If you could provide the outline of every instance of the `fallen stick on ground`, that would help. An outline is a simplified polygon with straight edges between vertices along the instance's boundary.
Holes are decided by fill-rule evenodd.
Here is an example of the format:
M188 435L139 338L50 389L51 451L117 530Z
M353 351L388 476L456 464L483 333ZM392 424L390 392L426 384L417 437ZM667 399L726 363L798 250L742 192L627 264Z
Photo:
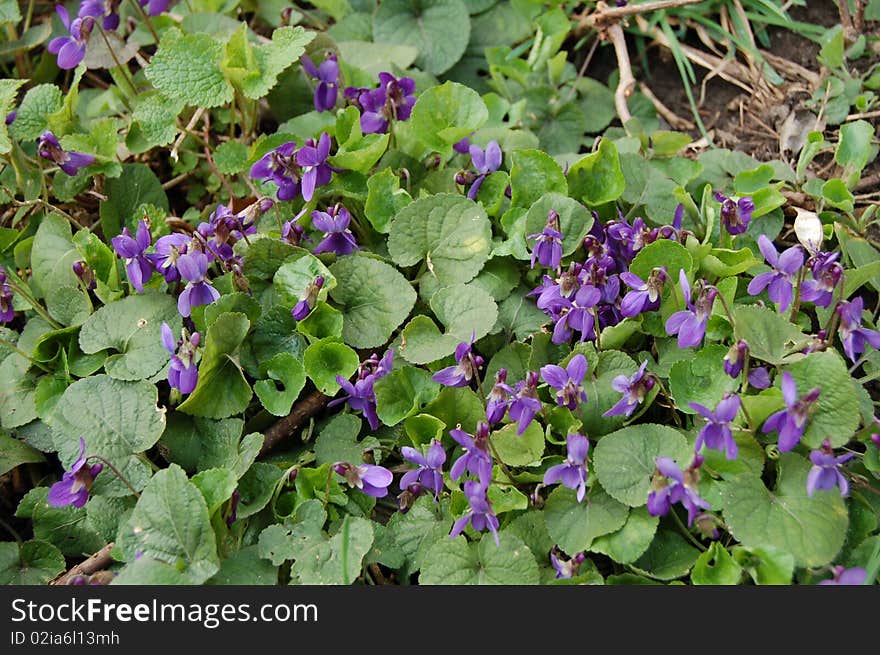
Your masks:
M113 560L110 554L115 543L111 542L95 553L83 562L73 567L49 583L52 585L67 585L73 577L83 575L91 575L104 569L111 564Z
M331 398L316 390L295 404L290 413L269 427L264 433L264 442L259 455L263 456L284 440L293 434L293 432L326 406Z

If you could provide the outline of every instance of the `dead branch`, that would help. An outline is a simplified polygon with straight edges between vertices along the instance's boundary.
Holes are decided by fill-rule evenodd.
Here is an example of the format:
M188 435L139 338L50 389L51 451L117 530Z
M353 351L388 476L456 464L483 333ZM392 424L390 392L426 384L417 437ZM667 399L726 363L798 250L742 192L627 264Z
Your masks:
M91 575L104 569L112 563L111 551L114 546L113 541L95 553L83 562L73 567L50 582L51 585L68 585L73 578L83 575Z
M694 123L676 114L664 104L659 99L645 83L641 82L639 85L640 91L653 103L658 114L667 121L672 128L676 129L695 129Z
M636 82L633 74L623 31L620 25L616 23L607 27L606 32L614 48L617 59L619 74L619 81L614 95L616 108L618 116L624 125L630 120L631 116L627 104L627 100L635 87Z
M294 405L290 413L269 427L264 433L264 442L259 455L264 456L280 443L289 437L312 417L326 406L331 398L316 390Z
M580 33L594 28L601 29L609 24L618 22L626 17L665 9L697 4L704 0L656 0L656 1L618 7L609 7L603 2L597 2L596 11L580 17L576 31Z

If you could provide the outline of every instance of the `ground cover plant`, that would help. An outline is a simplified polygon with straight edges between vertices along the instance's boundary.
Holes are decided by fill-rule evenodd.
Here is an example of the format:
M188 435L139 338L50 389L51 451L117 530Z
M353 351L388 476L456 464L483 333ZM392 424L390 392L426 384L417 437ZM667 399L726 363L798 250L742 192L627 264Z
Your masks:
M324 0L293 4L280 0L86 0L61 4L0 2L0 110L0 322L0 583L33 584L874 584L880 571L880 421L875 417L880 360L876 137L880 3L841 3L821 24L774 0L597 4L478 0ZM726 124L706 104L738 87L749 91ZM809 64L790 61L774 44L791 37L812 53ZM762 143L750 151L720 147L750 134ZM786 96L783 114L759 110ZM673 76L659 77L658 56Z

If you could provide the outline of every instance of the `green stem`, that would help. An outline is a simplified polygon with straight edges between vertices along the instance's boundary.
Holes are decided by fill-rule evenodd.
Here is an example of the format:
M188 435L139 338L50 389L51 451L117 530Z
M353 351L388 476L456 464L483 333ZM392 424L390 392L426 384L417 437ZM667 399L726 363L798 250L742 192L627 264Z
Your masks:
M87 461L94 459L99 461L106 465L126 486L134 494L136 498L140 498L140 494L129 481L113 464L103 457L96 455L92 455L87 458Z
M806 269L802 267L798 273L797 286L790 316L789 318L790 322L796 324L800 308L801 296L801 290L802 284L805 278Z
M690 531L678 515L675 509L671 509L669 513L672 515L677 525L684 536L698 548L702 551L707 551L706 547L702 544L692 535Z
M156 45L158 45L160 40L158 35L153 25L149 16L137 0L130 0L143 20L155 41Z
M502 460L498 454L494 444L490 435L487 440L488 442L493 456L497 461L502 471L505 475L510 481L512 486L517 486L517 483L511 472L506 465Z
M64 328L63 326L52 318L44 307L27 291L10 277L7 279L7 283L13 290L21 295L31 306L39 314L56 330Z
M29 0L24 23L22 30L22 34L26 33L31 26L35 4L35 0Z
M51 373L52 371L44 366L43 364L37 361L25 352L20 349L14 344L5 339L0 336L0 347L5 347L31 362L31 364L39 368L47 373Z
M123 67L111 45L105 31L100 23L96 21L95 25L98 27L99 31L115 65L114 69L111 69L111 76L115 79L114 70L118 70L121 75L126 81L135 95L137 95L137 89L130 77L128 69Z

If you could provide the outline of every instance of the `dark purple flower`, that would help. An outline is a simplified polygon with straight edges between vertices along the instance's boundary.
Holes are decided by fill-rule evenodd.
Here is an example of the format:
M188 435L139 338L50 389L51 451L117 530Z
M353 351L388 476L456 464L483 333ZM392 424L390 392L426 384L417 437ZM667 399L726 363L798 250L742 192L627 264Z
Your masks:
M117 255L125 260L127 276L133 287L139 292L143 293L143 284L148 281L152 275L153 269L150 259L144 252L151 246L151 236L149 228L142 218L138 224L135 237L133 237L127 227L123 228L122 234L111 239L111 243Z
M473 480L469 480L464 483L464 492L470 506L467 512L454 522L450 535L453 538L461 534L469 522L475 531L481 532L488 527L494 536L497 547L499 543L498 531L499 523L497 516L493 512L492 508L487 496L487 489L478 482Z
M330 182L333 170L327 162L330 150L331 142L328 133L322 133L317 142L312 139L307 140L306 144L296 152L296 162L302 169L301 185L303 199L307 202L311 200L317 187L324 186Z
M78 13L78 18L90 17L101 20L103 29L109 31L115 30L119 26L120 18L118 12L118 0L83 0L80 5Z
M734 439L730 424L735 419L741 404L740 398L736 395L728 395L717 404L714 412L698 403L688 402L689 406L707 420L707 424L701 429L695 444L695 451L699 452L703 445L711 449L725 451L728 460L736 460L738 453L738 447Z
M835 456L829 441L825 440L822 444L820 449L811 451L810 458L813 465L810 470L807 477L807 494L811 497L816 490L830 490L838 486L841 496L847 496L849 492L849 484L847 479L840 469L841 465L855 457L855 453L849 453L839 456Z
M180 277L177 267L177 261L179 257L187 252L191 241L189 236L179 233L173 233L159 238L155 245L154 252L146 255L156 271L162 275L168 283L176 282Z
M99 463L90 466L86 466L85 447L85 440L81 436L79 456L69 471L65 471L61 481L54 483L50 488L47 499L50 506L59 507L70 505L79 508L84 507L88 499L89 493L95 478L103 470L103 464Z
M13 292L11 287L7 282L8 278L6 270L0 265L0 323L7 323L12 321L14 317L13 298Z
M151 17L157 16L168 10L173 0L139 0L140 5L145 8L147 14Z
M564 559L557 555L557 549L554 549L550 554L551 563L556 573L556 579L569 579L575 576L580 566L586 559L586 554L582 552L577 554L570 559Z
M328 212L312 211L312 225L317 229L324 232L324 238L313 250L314 255L331 251L340 256L347 255L359 249L354 236L349 228L351 220L351 215L345 207L338 203L332 207L328 207Z
M470 142L469 137L464 137L453 145L453 150L458 153L465 155L469 154Z
M251 168L249 174L251 178L258 180L270 180L278 186L277 196L278 200L289 200L300 195L302 170L296 161L296 152L297 144L293 142L287 142L264 154Z
M860 296L851 301L843 301L839 303L836 310L840 317L840 337L847 357L854 362L864 350L866 342L875 348L880 349L880 333L871 329L861 327L863 308L863 300Z
M804 280L801 286L801 298L818 306L827 307L832 303L833 294L843 275L843 268L838 261L841 252L826 253L818 252L813 255L808 262L812 273L812 279Z
M453 463L450 469L450 478L457 481L466 471L477 477L482 487L488 487L491 482L492 470L492 460L489 450L489 443L490 427L484 422L479 422L473 437L459 427L449 431L450 436L464 449L464 453Z
M565 368L552 364L546 365L540 369L541 376L548 385L557 390L556 397L558 405L567 407L571 410L575 410L581 402L587 402L587 397L582 386L583 381L587 372L588 364L586 358L583 354L576 354L569 362Z
M769 387L771 383L768 371L766 367L758 367L751 370L748 375L748 381L751 386L757 389L765 389Z
M469 151L473 165L476 170L477 175L470 187L466 196L472 200L476 200L477 195L486 177L500 168L502 161L502 152L497 142L493 140L487 144L485 151L476 145L469 145Z
M583 342L587 339L595 339L594 327L595 321L593 310L602 298L602 291L593 286L584 284L574 295L574 301L567 301L567 306L563 306L560 312L560 316L556 322L551 338L554 345L568 342L571 338L573 331L578 331L580 335L579 341Z
M696 455L691 465L683 472L672 459L664 457L655 457L656 470L652 483L652 491L648 494L647 505L648 513L654 516L665 516L673 504L680 503L685 507L688 513L688 526L692 524L700 509L711 509L710 504L700 497L697 491L697 484L699 480L699 468L702 464L703 460L702 456Z
M840 565L831 567L833 578L822 580L818 585L836 585L855 586L865 584L867 573L865 569L860 567L846 568Z
M685 271L681 269L679 275L679 280L682 292L688 309L673 313L667 320L665 327L666 333L670 335L677 334L679 348L693 347L699 345L704 337L709 317L711 313L715 298L718 292L716 288L707 284L702 284L696 301L691 302L691 289Z
M237 519L237 511L239 504L241 495L239 490L235 489L232 494L230 506L225 521L227 528L231 528Z
M60 4L56 6L56 11L63 25L69 34L64 36L54 38L49 44L47 49L51 53L57 55L57 64L59 68L66 70L76 68L85 56L86 44L94 25L94 18L87 16L83 18L79 17L71 20L65 7Z
M506 368L501 368L496 374L495 382L488 396L486 411L486 415L487 421L491 424L500 422L503 418L512 401L513 389L506 383L507 373Z
M37 151L40 156L58 165L62 171L68 175L73 176L77 175L79 169L93 164L96 160L94 156L89 154L73 151L64 151L59 142L53 133L47 130L42 133L38 140L37 147Z
M618 375L612 380L611 385L614 390L622 394L622 398L610 409L602 415L608 417L618 415L631 416L639 404L643 402L647 394L653 389L655 382L653 377L644 375L647 364L647 359L632 376Z
M390 348L381 360L374 354L369 358L359 365L358 378L353 384L341 376L337 375L336 381L347 395L331 401L328 405L329 408L347 401L352 410L361 411L366 418L372 430L377 430L381 424L377 415L377 402L373 386L375 381L387 375L393 368L394 349Z
M393 474L387 469L378 465L365 464L353 465L346 462L340 462L333 465L333 470L346 479L350 487L355 487L364 493L380 499L388 494L388 486L393 482Z
M389 123L394 120L403 121L409 120L415 100L415 83L413 79L405 77L399 79L387 72L380 72L379 77L379 88L372 90L363 91L357 95L357 102L362 109L361 122L362 131L366 134L371 133L387 133Z
M338 93L339 69L335 53L329 53L323 62L317 68L309 57L304 55L301 58L301 63L308 74L319 82L314 92L313 100L315 109L319 112L332 110L336 105Z
M306 286L302 296L294 307L291 312L293 318L298 321L304 320L309 315L316 305L318 301L318 295L325 282L324 276L318 275L315 279Z
M542 410L543 406L537 395L537 386L539 379L538 373L529 371L524 380L518 382L514 389L514 396L509 408L509 417L518 423L517 435L522 435L531 423L536 413Z
M780 305L779 310L785 312L793 300L793 281L795 273L800 269L804 261L803 251L800 246L793 246L779 254L768 237L762 234L757 239L759 247L765 259L773 270L755 276L749 284L747 289L749 294L758 295L766 288L770 300Z
M723 366L726 373L734 379L738 378L744 368L749 356L749 346L745 340L740 339L731 347L725 356L723 362Z
M715 198L721 205L720 213L721 219L721 224L727 231L730 235L738 235L744 233L747 229L752 217L755 207L751 197L745 196L735 200L720 193L715 193Z
M531 267L534 268L536 259L544 266L551 269L555 269L559 266L562 255L562 242L563 236L559 230L559 214L555 211L550 209L545 227L541 233L531 234L526 238L531 239L536 239L536 243L532 252L531 261Z
M795 381L789 372L783 370L781 386L786 408L771 415L762 426L762 431L766 433L776 430L779 435L778 446L780 451L784 452L789 451L798 443L803 435L807 422L822 391L818 388L814 388L799 398Z
M195 389L198 379L198 369L195 364L196 351L200 343L200 334L196 331L190 336L184 328L182 340L175 340L173 333L167 323L163 322L161 330L162 342L166 350L172 355L168 376L168 382L171 387L179 390L181 394L189 394Z
M412 463L416 464L418 468L406 472L402 477L399 484L401 488L407 488L413 484L418 484L425 488L433 491L436 499L443 487L442 466L446 460L446 453L441 442L433 438L425 455L413 448L404 446L401 450L403 457Z
M472 353L473 340L473 334L470 342L460 342L455 349L455 356L456 364L440 370L432 375L432 380L448 387L461 387L468 386L472 380L477 378L479 368L483 363L483 358Z
M205 254L199 251L193 251L179 257L177 263L178 269L182 278L188 280L187 284L178 299L178 310L181 316L186 317L190 316L192 308L202 305L207 305L219 298L220 294L206 278L208 263L208 259Z
M567 449L567 457L565 462L548 468L543 479L543 484L547 486L560 482L566 487L577 492L576 496L579 503L584 499L586 492L587 470L587 460L590 444L588 438L579 434L569 434L566 441Z
M8 126L12 124L15 120L17 117L18 110L14 110L10 112L5 116L5 124Z
M619 278L632 289L623 298L620 305L621 315L625 317L633 317L648 311L655 311L659 309L663 286L668 278L665 266L654 269L646 282L634 274L628 271L620 273Z

